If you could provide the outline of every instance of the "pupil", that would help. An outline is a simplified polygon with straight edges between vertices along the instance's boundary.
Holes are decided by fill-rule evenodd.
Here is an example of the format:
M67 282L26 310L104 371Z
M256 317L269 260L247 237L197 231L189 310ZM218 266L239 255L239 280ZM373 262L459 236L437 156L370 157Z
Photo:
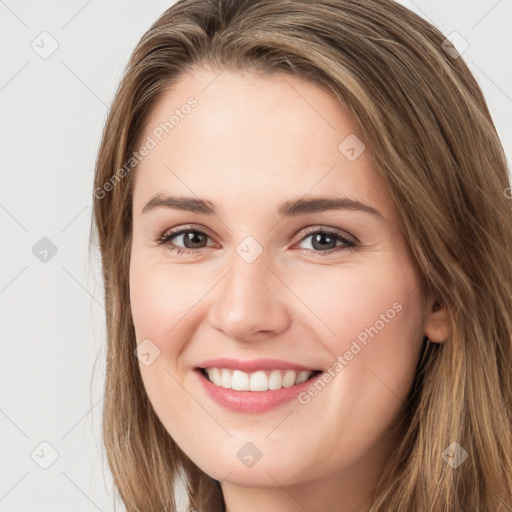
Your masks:
M316 249L325 249L329 242L335 244L335 239L329 235L325 233L318 233L313 239L313 247ZM185 237L185 241L191 243L192 247L187 248L197 248L196 245L201 243L201 234L197 232L188 232ZM196 238L198 236L199 240ZM327 243L324 241L327 240Z
M322 240L320 239L326 238L332 242L333 241L335 242L334 238L329 235L325 233L318 233L313 239L313 247L316 249L320 248L321 250L322 248L325 249L327 245L320 243L321 244L317 247L315 247L316 242Z
M194 241L195 236L200 238L201 236L199 233L195 232L188 232L185 238L186 243L188 241L193 243L191 244L195 244L199 243L200 244L201 242ZM187 247L190 248L196 248L194 247Z

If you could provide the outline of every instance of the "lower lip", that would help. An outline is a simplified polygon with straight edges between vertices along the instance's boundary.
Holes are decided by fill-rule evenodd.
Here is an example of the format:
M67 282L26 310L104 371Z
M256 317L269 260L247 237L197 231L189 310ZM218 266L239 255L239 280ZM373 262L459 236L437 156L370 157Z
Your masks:
M228 410L245 413L262 413L278 407L281 405L294 399L302 392L311 386L323 373L320 373L306 381L300 384L278 390L256 391L237 391L216 386L203 375L200 370L195 370L202 385L211 399Z

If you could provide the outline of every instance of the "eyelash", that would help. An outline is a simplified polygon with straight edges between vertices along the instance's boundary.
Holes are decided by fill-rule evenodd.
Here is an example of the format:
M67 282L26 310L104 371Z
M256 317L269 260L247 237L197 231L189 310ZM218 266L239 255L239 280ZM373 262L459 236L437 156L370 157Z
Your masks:
M339 234L338 232L323 228L316 227L314 228L306 228L304 235L299 241L299 243L313 234L324 234L335 238L339 241L343 242L344 246L337 247L324 251L304 249L307 255L315 257L320 256L326 256L344 249L355 250L358 246L357 242ZM155 241L159 247L174 238L185 233L192 232L196 234L204 235L210 238L208 234L203 231L189 227L185 227L172 231L164 231ZM177 254L185 254L196 253L201 249L207 248L190 249L177 247L169 247L168 250Z

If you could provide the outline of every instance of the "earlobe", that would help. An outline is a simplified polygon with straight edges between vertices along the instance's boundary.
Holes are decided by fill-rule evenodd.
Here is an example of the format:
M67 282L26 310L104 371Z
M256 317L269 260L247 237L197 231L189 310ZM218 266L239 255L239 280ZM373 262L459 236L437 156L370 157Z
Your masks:
M452 335L452 327L450 314L447 305L436 299L432 299L427 304L428 308L426 314L424 328L425 334L430 341L436 343L443 343Z

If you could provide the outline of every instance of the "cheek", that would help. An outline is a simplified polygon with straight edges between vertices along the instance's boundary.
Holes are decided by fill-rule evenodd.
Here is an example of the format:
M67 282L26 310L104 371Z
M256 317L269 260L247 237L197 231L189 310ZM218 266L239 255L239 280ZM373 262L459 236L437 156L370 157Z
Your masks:
M151 338L159 346L168 337L172 338L172 330L178 327L180 322L190 311L200 298L200 290L194 293L195 284L188 278L186 272L169 272L169 268L164 265L134 265L130 269L130 298L132 315L138 342L145 337Z
M177 424L168 418L174 418L177 411L190 409L190 398L179 381L183 372L180 355L187 345L187 341L193 336L195 322L194 318L195 306L204 294L200 284L196 284L197 294L193 285L185 272L171 271L168 265L135 260L130 267L130 294L131 308L137 344L145 343L144 347L149 349L152 361L147 365L139 360L139 367L146 392L157 414L175 438L180 439L180 431L176 432ZM187 421L192 421L195 415L187 416Z
M362 341L376 335L374 327L380 332L407 329L421 324L422 308L421 290L419 278L411 265L404 265L398 270L395 265L384 264L362 267L348 267L317 269L306 279L295 279L293 290L297 297L303 301L304 324L312 326L318 334L327 335L334 345L338 339L339 346L343 348L347 340L359 337Z
M382 263L375 267L330 269L329 275L322 276L318 271L315 279L295 283L294 292L305 302L303 326L315 330L316 336L332 355L332 364L341 355L344 359L343 378L337 381L350 386L362 396L370 383L371 393L377 393L387 387L397 396L405 399L411 385L424 334L422 329L423 313L423 301L420 277L409 260L403 260L400 265ZM377 386L373 386L371 379L377 382Z
M265 438L271 428L263 422L260 448L267 453L298 453L296 439L309 448L299 456L285 460L269 458L269 469L306 478L311 473L311 463L319 458L325 462L321 470L327 473L345 464L349 465L372 446L376 445L396 418L412 382L421 339L421 297L417 277L411 267L401 263L397 268L381 259L379 266L335 267L324 265L308 271L283 274L283 280L291 289L276 287L276 295L290 315L292 333L311 339L322 353L332 353L332 363L339 356L345 356L346 365L326 387L312 398L308 405L294 404L295 421L287 425L287 430L276 430L274 442ZM134 259L130 272L130 292L132 312L138 343L149 337L160 349L162 356L150 366L139 365L149 399L169 433L182 449L209 474L222 478L233 468L223 467L219 471L217 461L238 448L233 446L241 440L226 440L225 434L197 402L184 390L191 382L185 379L180 384L170 374L179 379L187 373L180 366L188 343L195 338L212 304L212 297L205 296L216 282L211 269L205 269L203 274L186 265L182 268ZM207 453L197 441L198 437L209 441L209 446L217 447ZM245 426L241 424L240 432L244 432ZM273 426L280 421L272 419Z

